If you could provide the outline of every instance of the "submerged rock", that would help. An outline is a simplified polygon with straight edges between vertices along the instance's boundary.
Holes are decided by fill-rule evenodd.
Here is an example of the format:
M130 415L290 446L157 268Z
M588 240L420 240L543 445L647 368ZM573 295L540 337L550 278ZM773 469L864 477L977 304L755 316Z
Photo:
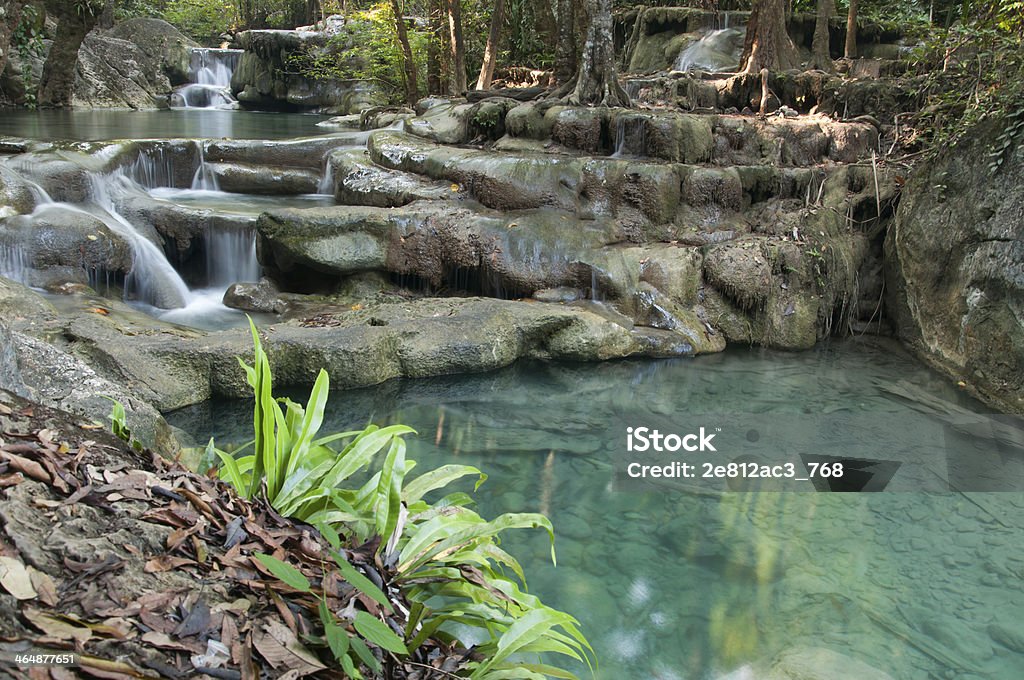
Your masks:
M777 657L766 677L767 680L893 680L892 676L860 660L823 647L801 647L785 651Z

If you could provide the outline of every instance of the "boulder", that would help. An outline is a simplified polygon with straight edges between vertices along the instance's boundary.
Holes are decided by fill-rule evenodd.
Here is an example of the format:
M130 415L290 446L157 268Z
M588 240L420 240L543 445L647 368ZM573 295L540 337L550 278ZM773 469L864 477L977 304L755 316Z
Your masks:
M34 286L51 289L70 282L88 284L109 274L119 279L132 270L133 259L131 249L127 243L100 220L86 212L71 208L49 206L33 215L23 215L10 218L0 224L0 245L21 250L25 265L30 268L24 274L26 281Z
M0 165L0 211L4 211L8 214L0 213L0 217L5 217L15 214L21 214L30 213L35 206L35 199L28 185L17 175L5 166Z
M19 395L55 408L62 409L106 426L111 409L109 397L120 401L126 408L129 425L139 440L159 453L169 457L175 456L179 448L169 426L156 409L123 382L112 381L75 355L76 345L59 345L65 341L60 332L54 332L67 317L58 314L52 305L36 292L16 283L0 278L0 364L0 386ZM80 302L82 312L72 312L72 317L81 314L101 318L93 312L95 301L83 298ZM117 350L123 350L122 343L116 343ZM122 355L124 361L132 361L127 355ZM44 341L39 335L47 337L53 342Z
M171 86L181 85L190 82L191 50L199 45L162 19L140 18L131 19L117 24L103 35L111 38L128 40L138 47L143 59L139 63L145 73L165 76Z
M385 207L399 207L418 200L446 199L453 193L449 184L444 182L431 182L413 174L384 168L374 164L364 149L346 149L332 152L328 161L333 179L335 197L339 204Z
M288 310L289 304L287 300L283 299L280 291L274 283L266 278L262 278L258 283L236 283L229 286L223 297L223 302L226 306L248 312L271 313L282 313Z
M380 93L372 83L328 78L308 79L289 62L289 55L328 55L328 35L324 32L302 30L250 30L238 34L235 38L244 51L232 78L232 91L244 108L272 110L305 110L344 115L358 112L380 102Z
M915 173L904 190L895 221L885 240L887 302L899 336L920 356L956 380L963 381L982 398L1001 410L1024 414L1024 334L1020 333L1024 309L1024 197L1019 189L1024 182L1024 146L1018 142L992 154L1002 127L995 121L976 128L955 147L947 149ZM997 156L1002 163L991 166Z
M93 31L86 38L79 51L73 102L77 107L150 109L165 108L173 86L188 81L189 49L198 45L163 20L137 18L119 25L106 32Z

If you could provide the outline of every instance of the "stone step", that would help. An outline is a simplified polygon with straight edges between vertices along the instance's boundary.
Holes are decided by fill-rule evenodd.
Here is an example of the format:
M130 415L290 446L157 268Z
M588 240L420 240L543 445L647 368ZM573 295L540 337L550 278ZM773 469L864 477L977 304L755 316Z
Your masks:
M559 209L583 218L615 217L650 236L658 236L650 227L660 225L692 226L748 220L751 209L759 211L773 200L815 204L823 182L842 166L808 168L759 165L721 167L617 158L591 158L532 152L509 153L460 148L430 143L407 134L391 131L379 131L370 136L369 160L386 170L412 174L458 186L461 193L495 210ZM852 192L864 189L861 169L848 175ZM386 205L388 191L382 183L376 203L364 198L362 204Z
M806 167L828 161L848 163L868 155L878 145L878 129L866 122L838 122L824 116L770 117L764 120L754 116L714 114L691 114L673 111L648 111L625 109L583 108L555 106L546 108L531 102L511 109L506 118L507 136L497 142L496 149L512 150L519 139L542 141L550 139L555 147L588 153L647 158L694 164L735 165L769 164L791 167ZM552 147L526 145L539 151Z
M890 123L896 113L919 109L919 93L924 80L922 76L904 75L907 65L904 61L858 59L853 62L849 77L816 70L773 73L769 74L769 87L780 103L802 114L815 111L844 120L868 114L885 123ZM728 110L741 111L746 107L758 111L761 94L761 83L759 74L739 75L673 71L642 75L624 76L624 87L635 105L678 107L682 111L704 110L724 112Z
M327 160L335 198L339 204L385 207L399 207L418 200L440 200L450 198L454 192L451 184L441 181L429 181L416 174L382 167L373 163L365 149L341 149L331 152Z

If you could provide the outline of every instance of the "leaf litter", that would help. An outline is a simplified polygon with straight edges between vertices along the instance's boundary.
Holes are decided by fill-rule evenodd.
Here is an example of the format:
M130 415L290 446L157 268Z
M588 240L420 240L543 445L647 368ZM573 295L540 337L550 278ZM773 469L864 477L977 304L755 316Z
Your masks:
M217 479L201 476L147 452L135 451L112 435L69 414L32 403L0 390L0 588L14 598L0 597L0 676L63 680L70 677L123 678L188 678L204 676L234 680L265 678L344 678L320 636L318 607L323 597L331 610L403 630L409 606L391 591L385 608L348 584L331 557L328 542L309 526L282 517L261 501L246 502ZM404 660L375 645L370 651L389 678L416 680L449 678L463 652L429 641ZM4 661L19 652L61 653L78 652L79 666L25 669ZM311 583L309 591L284 584L255 555L273 555ZM348 562L372 577L380 571L373 545L347 547Z

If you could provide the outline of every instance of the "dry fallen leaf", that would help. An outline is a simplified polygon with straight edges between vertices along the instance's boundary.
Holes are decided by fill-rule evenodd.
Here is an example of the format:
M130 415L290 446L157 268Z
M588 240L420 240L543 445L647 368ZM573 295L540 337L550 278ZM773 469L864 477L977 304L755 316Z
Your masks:
M55 584L49 575L43 572L37 570L32 567L27 567L32 585L35 589L38 595L40 601L49 606L56 606L58 602L58 598Z
M16 558L0 556L0 585L12 595L20 600L27 600L37 597L37 593L32 584L31 577L24 564Z
M92 632L86 625L77 625L63 618L58 618L42 611L27 606L23 611L23 615L36 627L50 637L68 641L75 641L80 647L92 637Z
M306 647L301 644L289 628L280 622L272 620L263 626L264 633L257 636L254 640L254 647L273 668L285 668L295 673L295 677L301 677L326 668Z
M191 565L197 565L194 560L187 558L169 555L165 554L151 559L146 562L143 569L147 573L158 573L172 570L182 566Z

